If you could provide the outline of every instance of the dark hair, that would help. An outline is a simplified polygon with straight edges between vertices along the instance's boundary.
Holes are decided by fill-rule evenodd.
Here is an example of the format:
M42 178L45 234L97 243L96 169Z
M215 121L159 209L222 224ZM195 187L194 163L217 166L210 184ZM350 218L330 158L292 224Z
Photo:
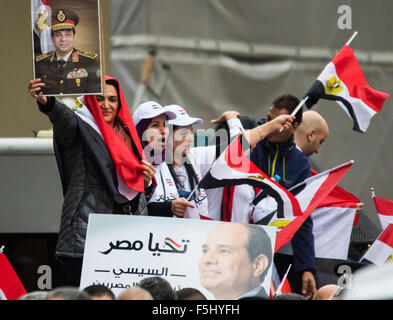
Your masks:
M192 288L184 288L175 292L178 300L207 300L207 299L198 289Z
M227 121L223 121L218 124L215 129L216 133L219 132L223 132L220 130L225 130L226 134L226 137L216 134L215 138L216 150L216 158L218 158L222 151L224 151L228 145L230 141L229 142L230 137L228 123L227 125ZM256 121L253 118L246 116L239 115L238 118L240 121L242 125L245 130L249 130L255 128L257 125Z
M115 300L115 296L113 292L107 287L103 285L91 285L87 287L82 290L87 293L89 296L94 297L100 297L105 296L105 295L109 297L113 300Z
M279 110L283 110L283 109L287 110L290 115L296 108L300 102L298 98L296 96L289 94L284 94L274 99L273 103L272 101L272 106L277 109ZM300 125L302 121L303 107L301 107L299 111L296 113L294 122L298 122Z
M142 139L144 133L152 121L152 119L150 118L148 119L141 119L137 125L136 124L136 129L140 140L143 148L148 144L148 142Z
M163 278L159 277L150 277L142 280L138 285L140 287L148 291L152 296L154 300L177 300L177 298L175 292L169 282Z
M186 155L184 158L183 156L184 164L183 162L184 167L186 170L187 176L190 186L191 190L194 190L195 187L198 183L198 177L195 171L195 170L190 162L189 158ZM174 180L177 189L183 189L184 187L181 183L179 178L176 172L173 167L173 164L167 162L168 168ZM199 186L198 189L199 191Z
M254 225L245 225L249 232L248 238L248 242L246 247L250 261L252 262L258 255L263 254L267 257L268 261L268 265L260 277L261 282L263 281L267 273L272 262L272 258L273 254L272 252L271 241L267 233L262 227Z
M118 100L118 112L121 108L121 102L120 97L119 86L117 81L113 79L109 79L105 80L105 82L106 84L114 86L116 88Z
M297 293L288 293L279 295L273 297L273 300L307 300L307 298L302 295L301 295Z

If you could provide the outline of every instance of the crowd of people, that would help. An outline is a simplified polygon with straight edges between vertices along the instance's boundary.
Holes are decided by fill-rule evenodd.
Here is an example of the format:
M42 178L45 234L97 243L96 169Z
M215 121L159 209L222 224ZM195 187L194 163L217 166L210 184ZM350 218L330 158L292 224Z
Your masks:
M123 290L117 297L111 289L103 285L92 285L82 289L69 286L59 287L49 291L35 291L27 293L17 300L160 300L164 300L168 301L173 300L207 300L206 296L198 289L190 287L183 288L175 291L168 281L161 277L149 277L141 281L136 286ZM320 287L313 296L311 300L337 300L341 299L342 293L339 286L334 284L331 284ZM274 300L308 300L305 296L294 292L277 295L271 298ZM258 297L248 298L239 299L266 300L269 298Z
M311 176L311 169L308 157L317 152L329 134L328 124L316 111L298 111L295 115L291 115L299 103L299 99L291 94L281 95L272 102L266 117L258 121L241 115L236 111L227 111L211 123L216 125L216 142L210 145L194 147L194 128L204 122L201 118L190 117L183 106L175 105L163 106L154 101L144 102L131 114L119 82L112 77L106 76L102 94L79 97L73 110L56 97L43 95L45 84L42 79L34 79L29 82L28 91L37 101L39 110L48 117L53 126L55 154L60 174L64 197L56 253L66 287L47 295L84 296L95 291L76 292L80 279L88 219L91 212L104 212L110 214L126 214L184 218L199 218L201 214L214 220L249 224L253 222L253 212L257 210L248 205L256 198L256 191L250 184L203 190L197 185L209 170L215 160L234 137L242 134L249 145L248 153L252 162L269 177L279 177L278 182L286 190ZM294 265L288 276L293 292L309 299L315 296L317 289L315 277L316 271L312 220L310 216L295 234L292 240L293 255L275 254L274 263L281 279L290 264ZM148 297L143 285L123 293L118 297ZM172 298L185 297L186 293L177 292ZM190 289L187 294L201 296ZM262 212L265 204L261 200ZM360 202L358 211L364 206Z
M244 225L252 224L271 211L270 203L266 193L246 184L208 189L204 189L198 184L206 175L215 161L235 137L242 135L242 146L251 161L264 173L279 183L282 187L289 189L311 176L309 156L317 152L330 133L327 123L317 112L300 110L292 115L300 101L292 94L283 94L273 100L266 117L259 120L241 115L236 111L226 111L211 123L215 125L215 141L207 146L194 146L194 129L204 123L203 119L190 116L185 107L174 104L165 107L154 101L144 102L131 114L119 82L111 76L103 77L103 94L97 94L101 75L96 66L97 54L75 49L75 29L80 19L74 11L61 9L52 14L51 37L55 50L36 57L36 78L29 82L28 91L37 101L39 110L48 117L53 126L53 139L55 155L60 174L64 198L55 256L60 267L56 271L64 281L64 286L47 294L47 298L92 296L101 295L115 298L105 288L91 287L79 292L79 288L89 213L100 212L110 214L123 214L198 219L203 216L213 220L239 223ZM293 256L278 252L274 256L274 265L281 279L290 265L292 265L288 277L293 293L308 299L316 296L317 286L315 278L316 268L312 218L308 217L291 240ZM123 293L117 298L164 299L161 294L168 294L165 298L172 299L190 296L203 297L192 288L171 294L167 283L147 279L142 284ZM245 261L263 266L254 274L264 274L267 265L273 263L267 258L269 254L254 253L248 248L253 232L245 228L234 227L233 234L237 234ZM91 93L78 98L75 107L71 109L58 98L46 94L79 93ZM221 292L216 292L218 297L238 297L242 292L230 294L230 290L221 288ZM204 247L204 255L206 258L213 245L209 246L210 237ZM152 292L153 287L161 288L162 293ZM83 70L82 75L74 74L71 70ZM200 281L209 286L208 281L202 277ZM358 211L364 206L360 202Z
M232 185L204 189L199 183L207 176L214 162L235 138L240 136L242 149L253 165L287 191L313 175L309 157L318 152L330 134L327 121L316 111L298 109L300 100L292 94L283 94L276 97L267 108L266 118L254 119L231 110L226 111L210 122L216 133L208 145L195 145L195 129L204 123L203 119L189 115L188 106L173 104L164 106L155 101L143 102L131 113L119 81L110 76L102 76L99 64L98 53L75 49L76 30L80 17L70 9L54 10L51 19L51 39L55 49L47 53L35 52L35 78L28 83L28 92L37 102L39 111L48 117L53 127L53 145L64 197L57 243L55 251L56 263L55 271L61 284L52 290L28 292L19 300L205 300L205 295L196 288L191 287L175 290L163 276L146 278L133 287L125 290L116 296L109 288L102 285L94 285L80 289L81 275L89 215L93 213L166 217L170 219L208 219L231 223L218 225L208 236L202 247L202 255L198 264L201 285L217 299L252 299L301 300L339 300L345 290L336 284L318 285L312 215L308 217L296 232L290 242L292 255L280 250L274 253L266 245L268 236L254 224L267 218L278 206L267 192L248 184ZM273 269L275 280L287 277L292 292L273 296L261 284L269 268ZM216 252L229 248L237 254L226 258L226 274L212 272L211 265L220 263ZM78 98L72 108L56 95L82 93L86 94ZM363 209L364 203L358 202L356 215Z
M138 283L139 284L131 288L125 289L116 297L113 291L104 285L92 285L87 287L82 290L76 287L69 286L59 287L49 291L34 291L26 294L20 297L19 300L206 300L206 297L198 290L194 288L185 288L175 291L167 280L159 276L146 278Z

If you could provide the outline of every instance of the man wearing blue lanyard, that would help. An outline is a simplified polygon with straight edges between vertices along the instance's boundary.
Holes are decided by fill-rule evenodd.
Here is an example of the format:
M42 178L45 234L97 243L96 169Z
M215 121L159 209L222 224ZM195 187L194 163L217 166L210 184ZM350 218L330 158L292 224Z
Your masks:
M263 172L271 177L278 175L280 176L279 184L287 189L303 181L307 178L311 176L309 159L296 146L293 135L302 121L302 110L297 112L291 128L269 135L258 143L251 154L251 161L257 165ZM313 224L310 216L295 234L291 242L293 252L293 267L288 277L292 291L303 294L307 298L311 298L316 290L316 284L314 276L315 272L315 260L314 239L312 231ZM299 103L299 99L292 95L282 95L274 100L270 108L266 119L261 119L258 123L258 125L268 122L283 114L291 114ZM286 270L291 262L292 257L284 254L277 253L275 256L275 262L278 272L282 275Z

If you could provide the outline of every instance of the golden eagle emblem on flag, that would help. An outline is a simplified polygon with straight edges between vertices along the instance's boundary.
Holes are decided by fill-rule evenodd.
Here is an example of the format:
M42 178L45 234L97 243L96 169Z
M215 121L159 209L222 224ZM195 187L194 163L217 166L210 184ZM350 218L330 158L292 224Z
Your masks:
M272 221L274 222L269 223L269 226L277 227L278 228L282 228L287 226L291 221L289 220L278 219L276 220Z
M339 80L334 76L331 78L326 82L325 89L326 94L333 95L335 95L341 92L343 89L341 82L341 80Z
M265 179L265 177L263 175L259 174L255 175L252 175L248 176L248 178L257 180L261 181Z
M393 260L393 255L389 255L385 262L385 263L390 262L392 262Z
M41 34L47 27L47 26L46 18L48 17L48 13L44 10L44 11L39 12L39 14L36 21L35 22L35 30Z
M82 108L84 105L82 101L78 98L77 98L75 102L75 106L72 109L72 111L75 111Z

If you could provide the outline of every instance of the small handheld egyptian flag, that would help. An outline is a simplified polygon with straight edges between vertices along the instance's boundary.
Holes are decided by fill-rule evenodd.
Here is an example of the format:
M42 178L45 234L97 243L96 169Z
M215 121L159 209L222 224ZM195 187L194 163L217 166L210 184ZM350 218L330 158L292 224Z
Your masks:
M2 250L4 246L0 248L0 300L16 300L23 295L27 293L23 285L15 271L7 258L4 254Z
M306 95L310 98L306 101L306 105L309 109L321 99L333 100L337 102L349 116L353 119L354 125L353 129L358 132L366 132L372 117L381 110L384 102L390 95L386 93L376 90L370 87L367 82L352 49L347 45L345 45L336 56L324 69Z
M374 199L374 203L377 211L378 216L381 226L382 230L385 230L389 223L393 223L393 201L381 198L375 196L374 190L372 187L372 198Z
M367 251L361 259L360 262L364 259L377 265L382 265L387 262L393 261L393 225L391 222L382 232Z

